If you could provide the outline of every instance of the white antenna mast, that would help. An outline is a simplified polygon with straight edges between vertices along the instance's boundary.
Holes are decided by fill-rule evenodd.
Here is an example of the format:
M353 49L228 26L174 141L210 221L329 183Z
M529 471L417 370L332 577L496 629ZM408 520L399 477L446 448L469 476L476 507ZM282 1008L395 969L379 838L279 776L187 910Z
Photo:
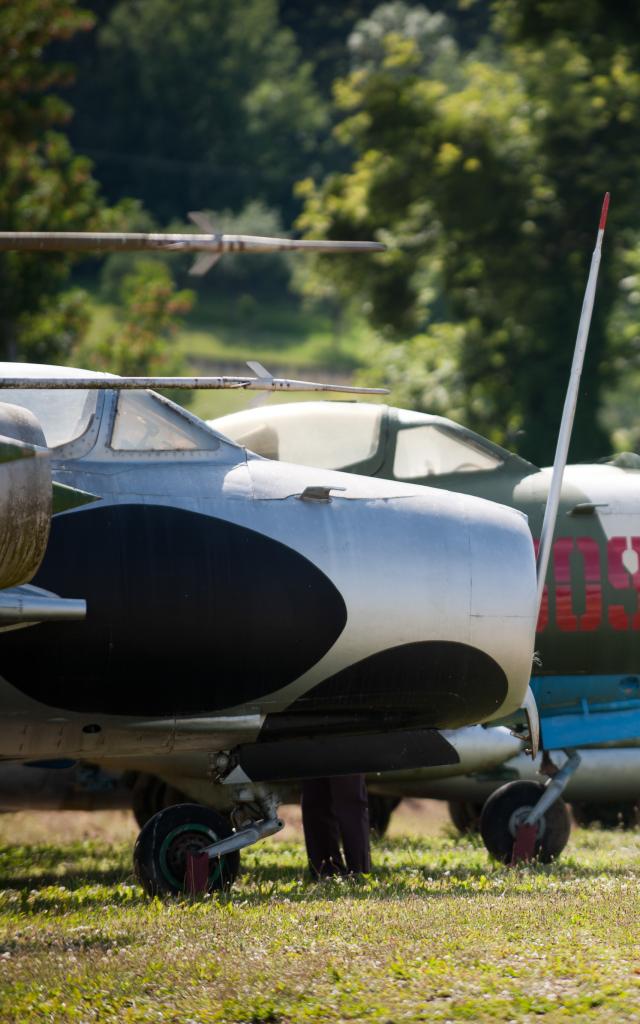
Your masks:
M546 506L540 540L537 565L537 601L538 613L541 606L552 541L556 523L560 499L563 476L567 460L573 425L583 364L591 321L601 255L602 244L609 206L610 195L608 191L604 197L598 231L583 301L569 383L565 400L557 443L550 488Z

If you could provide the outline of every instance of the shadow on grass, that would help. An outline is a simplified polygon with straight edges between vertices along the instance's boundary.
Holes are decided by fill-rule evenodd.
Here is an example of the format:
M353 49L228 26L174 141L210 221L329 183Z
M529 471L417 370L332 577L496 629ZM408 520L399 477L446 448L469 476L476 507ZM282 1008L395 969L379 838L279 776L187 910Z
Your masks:
M79 842L67 846L48 844L4 846L0 848L0 889L40 889L48 887L63 886L71 890L90 885L109 886L124 882L131 873L130 859L126 864L121 856L107 845L96 845Z
M31 874L27 872L22 872L10 875L0 875L0 890L27 888L31 890L59 886L63 886L71 891L84 887L94 885L108 886L128 883L133 877L131 869L114 868L73 870L73 865L69 865L69 870L62 872L39 872Z
M575 863L572 857L549 865L535 864L513 870L491 862L481 849L470 843L468 852L458 844L432 848L427 840L389 840L377 849L378 863L369 877L311 882L297 855L295 864L277 864L277 847L270 848L262 864L257 849L248 854L236 883L229 893L214 894L214 902L259 906L270 903L328 903L344 901L395 901L408 898L439 899L455 897L477 898L499 893L539 899L545 892L547 882L558 884L586 881L600 877L639 879L640 865L593 866ZM71 846L4 847L0 852L0 900L0 915L15 913L35 914L44 911L60 915L79 908L144 905L149 899L135 882L130 864L116 863L114 853L104 846L95 850ZM467 852L475 858L473 863L461 864L456 861ZM85 864L90 856L106 861L103 866Z

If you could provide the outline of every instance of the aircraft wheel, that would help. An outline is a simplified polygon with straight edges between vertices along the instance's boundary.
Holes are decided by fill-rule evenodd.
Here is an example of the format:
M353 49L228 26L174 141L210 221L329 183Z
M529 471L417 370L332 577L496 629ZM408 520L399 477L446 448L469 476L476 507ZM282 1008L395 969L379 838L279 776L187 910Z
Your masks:
M159 811L175 804L190 802L185 794L157 777L141 773L137 777L132 790L132 810L138 826L142 828L151 817Z
M231 834L232 829L228 821L216 812L201 805L186 803L172 806L158 812L143 827L138 837L134 851L134 868L138 880L148 895L173 895L185 892L185 878L188 852L194 853ZM211 861L207 891L229 889L239 870L239 853L235 851Z
M138 826L142 828L146 823L163 806L158 801L161 792L164 788L164 784L160 778L144 773L139 773L132 788L132 810Z
M381 838L385 835L389 825L392 814L397 807L402 802L400 798L393 797L372 793L368 793L369 819L370 828L376 837Z
M480 830L480 821L483 805L470 801L457 800L448 802L448 808L450 819L457 830L462 834L478 833Z
M511 863L514 842L518 826L523 823L529 812L539 799L545 787L541 784L530 782L513 782L500 787L486 801L481 816L480 831L487 850L495 858L505 864ZM539 821L535 845L535 858L544 863L548 863L559 855L565 847L570 835L570 815L566 804L560 797L545 813Z

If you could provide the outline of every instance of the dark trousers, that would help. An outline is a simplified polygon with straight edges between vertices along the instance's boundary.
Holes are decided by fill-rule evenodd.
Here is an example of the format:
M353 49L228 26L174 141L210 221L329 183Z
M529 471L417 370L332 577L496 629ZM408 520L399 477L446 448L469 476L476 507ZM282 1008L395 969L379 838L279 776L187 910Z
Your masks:
M364 774L305 780L302 785L302 819L306 846L311 872L316 876L350 873L367 873L371 870L369 828L368 798Z

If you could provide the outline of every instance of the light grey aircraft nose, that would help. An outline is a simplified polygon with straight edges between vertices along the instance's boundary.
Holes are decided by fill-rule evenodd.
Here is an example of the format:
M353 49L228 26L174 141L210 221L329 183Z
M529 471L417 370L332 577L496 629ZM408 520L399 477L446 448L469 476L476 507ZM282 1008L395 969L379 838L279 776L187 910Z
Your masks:
M262 509L261 530L282 541L295 533L306 536L304 554L330 580L345 604L345 624L326 654L291 684L267 696L262 707L268 714L309 715L386 715L390 725L407 723L449 728L486 720L513 711L522 704L530 678L536 608L535 557L526 518L519 512L481 499L432 489L306 468L307 496L294 486L302 468L250 458L248 463L254 497Z

